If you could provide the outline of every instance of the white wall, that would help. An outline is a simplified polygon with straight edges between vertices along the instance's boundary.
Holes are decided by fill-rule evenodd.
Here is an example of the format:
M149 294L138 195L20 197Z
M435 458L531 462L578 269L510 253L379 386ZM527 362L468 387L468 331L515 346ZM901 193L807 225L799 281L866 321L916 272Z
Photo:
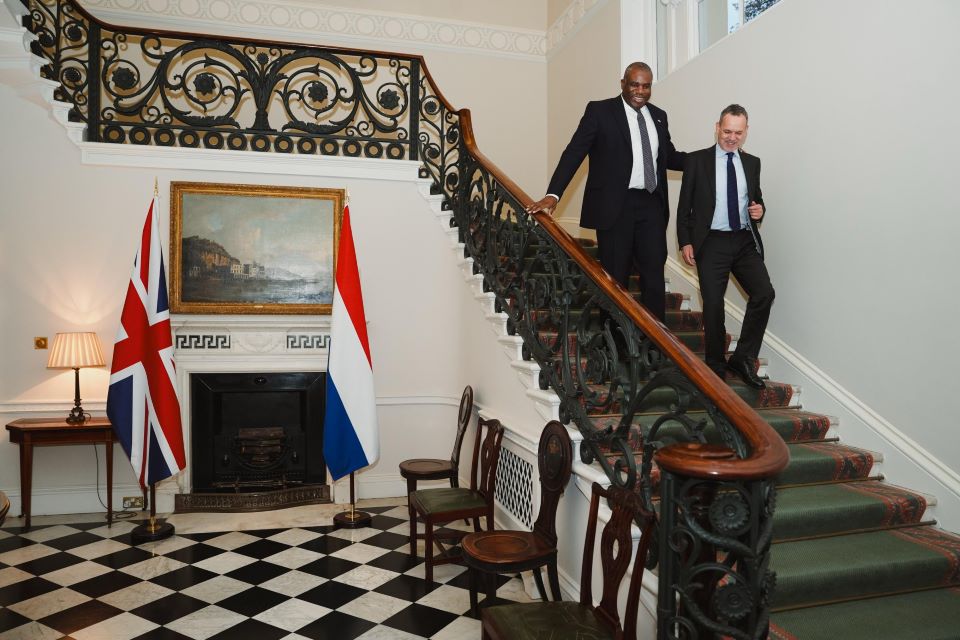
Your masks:
M580 120L588 101L608 98L620 94L619 81L622 77L620 42L620 0L599 1L592 10L562 42L550 52L547 71L547 101L546 110L549 133L547 144L547 173L543 182L528 192L537 200L544 195L550 175ZM578 228L583 189L585 185L588 165L585 161L561 199L556 215L565 228L575 236L585 232ZM551 14L557 8L551 7Z
M882 452L887 479L937 494L952 506L937 515L960 527L956 493L949 494L931 478L915 480L902 453L912 442L897 440L894 428L958 475L960 450L951 398L956 391L960 345L952 326L960 311L953 275L956 271L955 246L960 230L954 188L960 132L953 124L960 91L952 80L960 49L954 30L960 22L960 4L944 0L917 4L867 1L786 0L657 84L654 100L669 111L673 138L679 149L697 149L713 144L713 125L721 108L735 101L750 111L750 132L745 148L763 159L762 183L768 210L763 229L768 268L778 293L768 332L799 353L854 397L846 406L821 389L805 388L802 398L810 409L841 415L840 431L847 442ZM797 364L770 352L772 377L805 384ZM742 297L732 291L727 299L743 308ZM672 187L675 201L679 180Z

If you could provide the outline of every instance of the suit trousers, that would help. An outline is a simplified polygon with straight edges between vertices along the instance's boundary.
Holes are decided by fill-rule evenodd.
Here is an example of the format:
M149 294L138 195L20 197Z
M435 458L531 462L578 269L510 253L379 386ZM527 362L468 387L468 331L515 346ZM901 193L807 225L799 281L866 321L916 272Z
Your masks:
M736 349L730 360L757 357L761 346L775 294L764 261L758 250L749 229L734 232L710 231L695 257L703 302L703 318L705 333L705 362L714 369L723 367L726 336L724 306L724 297L731 272L748 296L748 302L742 327Z
M662 322L665 318L664 266L666 259L666 223L660 196L641 189L629 189L621 213L612 227L596 230L599 261L609 275L626 289L632 272L636 269L639 275L641 291L641 303Z

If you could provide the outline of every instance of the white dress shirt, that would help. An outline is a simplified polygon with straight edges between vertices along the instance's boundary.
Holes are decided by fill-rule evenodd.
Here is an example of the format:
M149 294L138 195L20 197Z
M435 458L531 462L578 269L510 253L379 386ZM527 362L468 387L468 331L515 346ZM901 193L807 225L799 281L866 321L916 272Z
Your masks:
M630 132L633 160L629 184L630 189L645 189L643 158L639 126L638 111L634 110L621 96ZM657 131L648 107L644 105L639 111L645 121L649 139L653 161L653 174L657 176L657 160L659 145L659 139Z

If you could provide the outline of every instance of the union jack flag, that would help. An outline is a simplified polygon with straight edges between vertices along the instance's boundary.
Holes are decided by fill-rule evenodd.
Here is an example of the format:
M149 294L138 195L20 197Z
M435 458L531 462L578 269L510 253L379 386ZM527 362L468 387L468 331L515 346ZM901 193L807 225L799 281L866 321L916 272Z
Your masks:
M127 454L142 487L147 487L182 470L186 466L180 409L176 388L176 378L165 274L160 242L157 199L155 195L148 212L121 315L121 322L114 348L106 411L118 438Z

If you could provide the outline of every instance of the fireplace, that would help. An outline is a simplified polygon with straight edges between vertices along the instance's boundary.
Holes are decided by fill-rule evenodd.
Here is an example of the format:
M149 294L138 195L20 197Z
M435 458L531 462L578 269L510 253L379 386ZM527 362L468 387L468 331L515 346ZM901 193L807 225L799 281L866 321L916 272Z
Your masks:
M326 483L326 470L322 449L325 372L286 372L234 373L216 372L190 374L190 424L192 493L178 496L176 511L205 510L249 510L329 501L329 487Z

